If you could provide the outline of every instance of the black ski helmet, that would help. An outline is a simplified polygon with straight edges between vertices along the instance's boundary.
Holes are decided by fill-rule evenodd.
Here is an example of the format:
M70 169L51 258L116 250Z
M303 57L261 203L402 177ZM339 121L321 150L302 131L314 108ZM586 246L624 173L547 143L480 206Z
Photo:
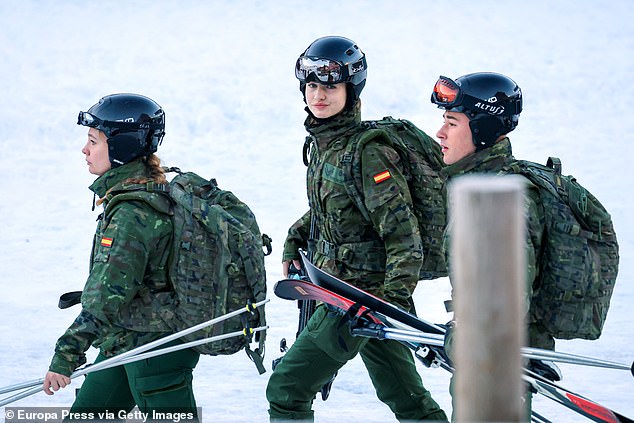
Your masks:
M345 82L348 88L348 104L354 104L358 100L366 82L367 74L367 64L365 55L355 42L347 38L339 36L326 36L313 41L297 60L295 68L295 76L300 82L300 90L304 95L306 82L315 82L335 84Z
M105 133L108 144L109 159L113 168L130 162L140 157L148 156L156 151L165 134L165 114L162 108L155 102L149 98L136 94L121 93L109 95L102 98L86 112L79 112L78 125L93 127Z
M522 95L520 87L509 77L497 73L487 72L479 72L465 75L458 78L454 81L442 75L436 83L430 100L440 108L450 111L465 113L470 120L470 127L475 145L478 150L493 145L500 135L506 134L515 129L519 121L519 116L522 110Z

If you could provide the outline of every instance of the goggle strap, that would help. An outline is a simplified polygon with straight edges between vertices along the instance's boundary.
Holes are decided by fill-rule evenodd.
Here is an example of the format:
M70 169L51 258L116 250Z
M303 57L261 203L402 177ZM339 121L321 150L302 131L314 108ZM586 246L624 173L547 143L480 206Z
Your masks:
M102 120L95 116L86 112L80 112L77 124L84 126L93 127L112 128L127 131L144 130L148 129L150 130L163 129L164 127L163 123L144 122L126 122ZM94 124L89 124L84 117L85 114L89 114L93 119Z
M149 129L162 129L163 125L158 123L144 122L139 123L137 122L128 122L106 121L101 121L100 126L128 131Z

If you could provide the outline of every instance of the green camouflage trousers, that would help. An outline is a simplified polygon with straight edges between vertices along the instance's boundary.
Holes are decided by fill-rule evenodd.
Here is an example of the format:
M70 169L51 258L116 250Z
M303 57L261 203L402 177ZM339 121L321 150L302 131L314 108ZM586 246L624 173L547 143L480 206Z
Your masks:
M106 410L118 417L124 409L127 413L137 405L140 411L148 413L154 410L161 412L174 412L193 413L195 419L197 415L196 404L192 387L192 371L199 359L199 354L190 348L155 357L91 373L86 376L73 404L71 412L96 414ZM101 352L94 363L107 359ZM168 346L178 344L179 340L165 345Z
M349 335L348 324L341 324L342 314L321 304L317 309L300 335L275 369L269 380L266 393L270 408L269 413L271 420L313 420L312 402L320 388L347 362L359 353L369 374L379 399L390 407L398 420L424 420L447 421L446 415L423 385L415 366L411 351L397 341L371 339Z

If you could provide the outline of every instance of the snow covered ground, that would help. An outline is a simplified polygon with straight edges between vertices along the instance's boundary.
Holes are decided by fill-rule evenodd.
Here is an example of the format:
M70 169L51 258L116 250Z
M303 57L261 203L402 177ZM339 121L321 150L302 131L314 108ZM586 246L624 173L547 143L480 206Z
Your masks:
M309 1L299 0L253 1L151 1L1 0L0 5L0 271L0 376L3 386L44 377L55 342L78 312L57 309L58 294L81 288L86 278L90 244L98 211L91 212L92 196L87 187L92 181L81 152L86 130L75 124L78 110L86 110L102 96L116 92L139 92L156 100L167 111L167 135L159 152L164 162L214 178L253 207L263 230L274 238L274 254L267 259L270 288L280 277L280 253L287 228L307 208L301 156L305 112L292 68L298 55L318 36L337 34L354 39L368 56L369 78L363 96L365 119L391 115L410 119L433 136L442 122L441 112L429 102L431 88L439 74L455 77L474 71L497 71L513 77L523 89L525 101L520 125L511 137L517 157L544 162L549 155L561 157L565 172L573 174L604 202L613 215L621 247L621 268L604 333L599 341L558 341L558 350L627 363L633 359L634 317L630 308L634 300L634 245L632 183L634 81L634 3L629 0L495 1L491 0ZM266 312L271 326L268 337L267 373L260 377L246 356L203 357L195 372L195 389L205 422L262 422L268 419L264 392L280 338L294 339L297 317L296 305L272 296ZM360 359L355 359L338 374L329 400L314 402L318 422L353 421L386 422L396 421L387 407L378 401ZM634 381L629 372L562 365L565 386L634 418ZM444 279L420 284L414 297L420 314L430 321L448 321L441 302L449 297L449 283ZM421 367L419 372L436 399L449 412L448 375L442 370ZM13 404L17 406L68 406L73 400L72 388L48 397L40 393ZM534 408L557 423L581 420L550 401L538 397Z

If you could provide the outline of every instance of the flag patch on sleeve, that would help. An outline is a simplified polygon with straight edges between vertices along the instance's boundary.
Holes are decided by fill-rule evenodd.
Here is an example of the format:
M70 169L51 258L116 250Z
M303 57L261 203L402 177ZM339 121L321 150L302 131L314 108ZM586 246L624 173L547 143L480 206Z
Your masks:
M113 242L113 238L103 237L102 237L100 245L106 247L111 247Z
M375 182L375 184L377 184L391 178L391 174L388 169L384 171L375 175L373 178Z

